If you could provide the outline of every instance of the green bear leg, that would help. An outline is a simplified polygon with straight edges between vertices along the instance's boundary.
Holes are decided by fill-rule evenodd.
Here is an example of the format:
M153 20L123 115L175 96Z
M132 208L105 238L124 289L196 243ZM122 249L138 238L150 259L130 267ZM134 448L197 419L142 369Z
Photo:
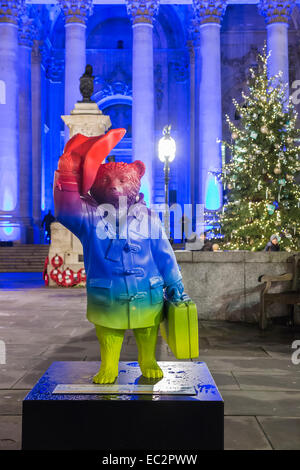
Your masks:
M96 325L96 332L99 342L100 346L101 358L101 366L99 372L93 377L93 382L98 384L113 383L118 375L118 368L119 358L123 341L124 335L125 330L112 329Z
M157 326L145 328L134 329L134 333L136 340L138 348L138 360L143 376L147 378L163 378L163 373L161 369L158 365L155 358L155 352L157 340L158 330L159 325Z

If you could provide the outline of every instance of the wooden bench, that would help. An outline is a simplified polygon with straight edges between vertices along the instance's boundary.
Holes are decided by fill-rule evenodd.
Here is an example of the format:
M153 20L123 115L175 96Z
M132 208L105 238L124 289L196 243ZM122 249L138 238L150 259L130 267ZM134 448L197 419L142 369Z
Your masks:
M293 268L291 273L285 273L281 275L271 276L273 275L263 275L258 278L258 281L265 284L261 291L260 298L260 310L259 325L260 329L265 330L268 322L267 311L267 306L274 303L285 304L289 306L290 315L293 323L294 317L294 307L296 304L300 304L300 290L298 286L298 263L300 259L300 254L299 254L293 256ZM272 282L293 282L290 290L278 293L268 293L269 289L271 288Z

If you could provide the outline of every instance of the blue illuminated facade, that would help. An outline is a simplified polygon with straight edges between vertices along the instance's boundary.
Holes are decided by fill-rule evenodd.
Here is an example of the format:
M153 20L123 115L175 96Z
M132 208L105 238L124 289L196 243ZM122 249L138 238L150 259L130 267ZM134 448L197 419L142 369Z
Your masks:
M132 120L134 104L133 75L133 22L125 5L101 5L96 1L57 2L54 6L45 0L38 4L29 2L26 10L6 11L5 4L18 4L18 2L0 2L0 63L7 64L0 67L0 240L16 240L26 243L43 243L40 222L49 209L53 210L53 175L65 143L64 124L60 116L65 114L65 94L69 84L65 83L66 11L70 4L78 4L80 15L75 20L85 28L86 63L92 64L95 77L94 99L103 113L109 115L114 128L125 127L128 133L115 150L116 159L128 162L138 158L143 161L143 155L133 155L133 141L136 135ZM204 4L213 3L196 0L190 4L161 4L153 22L153 43L154 131L152 177L152 202L164 203L164 185L163 166L157 155L157 144L164 126L171 123L177 149L176 158L171 165L170 182L170 203L203 203L208 210L214 211L222 205L223 191L214 174L222 165L222 148L216 139L230 139L224 117L226 113L234 120L232 98L240 99L242 90L246 90L247 68L255 63L257 53L266 40L276 40L276 32L273 28L271 37L261 10L266 2L260 1L259 5L217 1L214 12L206 11L205 16L201 9ZM297 44L300 27L299 7L295 5L292 21L289 12L282 20L273 11L274 24L285 25L288 42L287 72L290 85L297 77L300 61ZM282 66L276 63L276 49L272 68ZM84 10L83 3L92 7L89 12ZM24 80L31 81L30 91ZM73 76L74 81L79 84L79 76ZM24 110L27 106L29 111L24 119ZM136 3L140 0L128 0ZM143 21L148 21L144 14Z

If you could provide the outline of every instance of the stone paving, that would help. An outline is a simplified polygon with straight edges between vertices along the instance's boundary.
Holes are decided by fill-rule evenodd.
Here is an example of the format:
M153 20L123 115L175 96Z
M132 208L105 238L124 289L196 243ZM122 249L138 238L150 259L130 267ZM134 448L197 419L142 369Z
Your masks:
M300 449L300 365L293 365L291 358L293 351L291 347L293 340L300 340L300 329L281 326L274 326L262 333L255 324L247 324L211 321L201 321L199 325L200 347L200 359L207 363L225 401L225 449ZM21 277L15 284L11 280L7 283L0 276L0 339L6 343L6 364L0 364L0 449L19 449L21 440L21 407L23 398L53 361L99 360L98 346L93 326L85 319L86 298L84 289L46 289L38 282L27 282L22 285ZM137 360L137 350L132 332L126 332L120 360ZM158 360L176 360L160 336L158 340L157 353Z

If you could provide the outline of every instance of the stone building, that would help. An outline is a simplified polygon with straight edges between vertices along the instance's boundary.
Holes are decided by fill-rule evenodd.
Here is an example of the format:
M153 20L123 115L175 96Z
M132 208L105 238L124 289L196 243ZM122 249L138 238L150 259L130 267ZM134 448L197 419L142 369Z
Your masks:
M87 62L93 65L95 79L94 100L102 112L110 117L113 127L125 127L128 133L114 152L117 160L142 159L148 167L143 189L149 202L163 202L164 188L162 165L157 156L157 143L163 127L170 122L177 147L176 157L171 167L170 202L187 203L204 203L209 210L216 210L222 203L222 190L210 172L220 168L225 157L216 138L229 138L224 116L227 112L234 119L232 98L240 99L241 92L246 86L248 66L255 65L257 53L266 41L271 51L270 73L282 70L285 79L296 92L300 57L299 39L300 29L299 7L296 1L250 0L213 1L191 0L104 0L5 0L0 0L0 240L42 243L40 224L44 213L53 208L52 189L53 175L69 134L60 116L69 113L80 96L79 79Z

